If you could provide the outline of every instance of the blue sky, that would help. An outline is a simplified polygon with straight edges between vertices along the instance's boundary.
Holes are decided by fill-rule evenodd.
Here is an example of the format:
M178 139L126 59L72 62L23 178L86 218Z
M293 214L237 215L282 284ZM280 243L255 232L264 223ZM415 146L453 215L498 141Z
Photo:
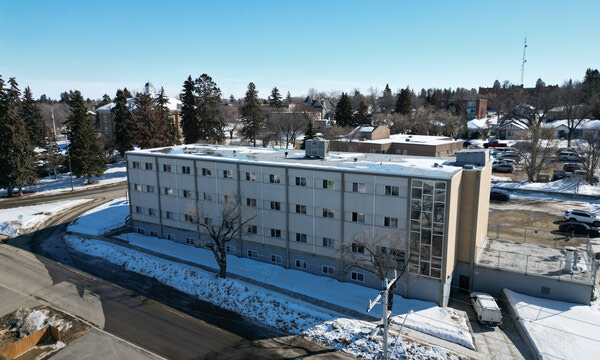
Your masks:
M15 76L22 87L30 85L36 97L44 92L55 99L61 91L79 88L85 97L97 98L106 92L113 97L117 88L141 89L147 79L157 86L164 86L168 95L176 96L188 75L196 77L205 72L213 77L225 95L242 96L250 80L258 86L260 96L266 97L272 87L277 86L284 95L288 90L295 96L306 94L308 89L348 91L357 88L365 92L371 87L382 90L388 82L393 90L408 86L416 89L432 87L444 88L490 86L496 78L519 84L524 36L528 37L525 85L531 87L540 76L547 84L559 84L570 78L581 79L587 67L600 68L600 1L315 1L1 1L0 6L0 73L4 79Z

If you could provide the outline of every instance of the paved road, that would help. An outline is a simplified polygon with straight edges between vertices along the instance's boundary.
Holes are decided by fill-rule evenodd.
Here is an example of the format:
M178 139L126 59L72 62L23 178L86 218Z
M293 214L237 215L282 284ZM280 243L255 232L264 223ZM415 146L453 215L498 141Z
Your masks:
M0 285L19 293L26 294L50 303L67 312L80 317L117 336L152 352L168 358L185 359L294 358L298 357L317 358L348 358L339 353L298 336L291 336L205 302L166 286L155 280L125 270L104 260L69 251L62 240L66 224L98 203L123 194L123 189L117 187L109 193L107 189L93 193L98 198L91 203L81 205L51 219L38 231L9 241L7 245L0 246L0 273L11 275L0 277ZM91 199L91 193L72 194L62 194L53 200L73 199L68 195ZM38 197L34 200L38 202L44 201Z

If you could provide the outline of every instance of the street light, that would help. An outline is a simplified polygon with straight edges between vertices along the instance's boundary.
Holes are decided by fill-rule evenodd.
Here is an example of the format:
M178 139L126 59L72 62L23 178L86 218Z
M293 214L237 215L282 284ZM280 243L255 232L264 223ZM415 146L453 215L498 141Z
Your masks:
M67 147L67 155L69 167L69 172L71 189L73 192L73 186L72 171L70 153L70 140L67 135L68 146Z

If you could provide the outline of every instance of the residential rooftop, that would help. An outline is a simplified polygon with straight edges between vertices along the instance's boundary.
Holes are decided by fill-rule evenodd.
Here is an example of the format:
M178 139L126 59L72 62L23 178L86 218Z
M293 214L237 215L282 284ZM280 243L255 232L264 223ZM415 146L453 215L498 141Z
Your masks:
M455 140L449 137L445 136L419 135L397 134L393 134L388 137L390 138L371 140L361 140L357 139L353 141L361 141L365 143L375 143L379 144L394 143L406 143L422 145L441 145L458 142L462 140Z
M142 150L135 150L127 152L128 155L150 155L164 157L172 157L214 161L241 163L252 165L272 165L319 170L333 169L348 172L367 173L449 179L462 170L462 166L455 164L456 157L438 158L415 156L345 152L330 152L325 159L313 158L307 158L303 150L280 149L217 145L204 145L194 144ZM475 165L475 169L482 168Z

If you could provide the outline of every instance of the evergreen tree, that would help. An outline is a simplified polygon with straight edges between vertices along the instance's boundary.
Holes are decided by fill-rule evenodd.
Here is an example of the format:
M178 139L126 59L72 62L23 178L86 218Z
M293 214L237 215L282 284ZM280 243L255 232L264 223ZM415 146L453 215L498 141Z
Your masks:
M112 101L109 95L105 94L104 94L101 100L98 105L98 107L100 107L111 103Z
M393 111L394 103L394 98L392 94L392 90L387 83L386 86L383 92L382 98L380 99L380 103L381 111L387 113Z
M159 123L166 128L165 140L167 141L165 146L180 145L180 134L176 124L173 118L170 113L168 106L168 98L164 94L164 89L162 86L159 94L156 99L156 105L155 109Z
M32 92L28 86L25 90L21 108L21 116L25 124L31 144L35 147L43 147L46 143L45 139L46 133L46 126L41 114L41 111L32 96Z
M77 89L70 97L69 103L70 109L70 114L67 120L69 128L68 132L69 144L69 152L72 171L76 177L83 177L87 179L87 184L90 184L92 176L100 176L105 172L107 163L105 155L98 138L93 128L92 122L88 115L85 104L80 92Z
M4 88L5 81L0 77L0 187L7 188L7 196L12 196L14 187L18 187L20 196L24 186L33 183L36 179L35 164L36 166L36 155L29 139L25 124L20 115L21 110L20 95L17 82L14 78L10 78L9 82L10 88Z
M48 128L46 126L46 152L44 155L44 160L50 169L56 180L57 174L60 167L64 162L64 157L61 153L61 149L59 148L55 134Z
M285 103L289 105L290 104L292 103L292 100L290 92L288 91L285 99Z
M347 93L342 93L340 99L336 105L335 114L336 124L342 127L349 126L354 126L352 103Z
M195 90L197 115L199 119L199 137L203 140L213 140L219 143L223 142L225 138L224 131L224 120L221 111L221 91L211 77L206 74L203 74L195 80Z
M305 149L305 144L306 140L313 139L316 137L316 132L312 119L309 119L304 135L304 140L301 146L301 149Z
M127 99L123 90L118 89L116 93L115 100L115 105L111 110L113 115L115 130L115 145L121 156L124 156L125 152L133 149L135 142L136 123L127 105Z
M129 90L126 87L123 89L124 95L125 96L127 100L128 99L133 97Z
M235 104L236 100L234 96L232 95L231 94L229 98L229 102L231 105Z
M410 114L412 105L412 96L411 92L408 87L405 89L401 89L400 93L398 94L395 106L395 112L404 115Z
M253 141L253 145L256 146L256 137L263 125L264 120L257 95L258 91L257 91L254 83L250 82L245 96L243 105L241 110L242 114L242 120L243 126L241 130L241 133L245 138Z
M277 108L278 109L283 107L282 97L277 87L273 87L271 95L269 98L269 106L273 108Z
M183 85L183 99L181 111L181 124L185 143L188 144L196 143L200 138L200 126L198 116L196 109L196 99L194 95L195 85L190 74Z
M354 118L353 124L356 125L362 125L371 124L371 114L369 113L368 106L365 101L361 101L359 105L358 111L354 115L353 120Z
M162 147L172 145L172 137L170 124L168 120L158 108L158 98L154 99L151 95L143 93L139 93L134 102L132 113L136 122L136 143L143 149L149 148Z

